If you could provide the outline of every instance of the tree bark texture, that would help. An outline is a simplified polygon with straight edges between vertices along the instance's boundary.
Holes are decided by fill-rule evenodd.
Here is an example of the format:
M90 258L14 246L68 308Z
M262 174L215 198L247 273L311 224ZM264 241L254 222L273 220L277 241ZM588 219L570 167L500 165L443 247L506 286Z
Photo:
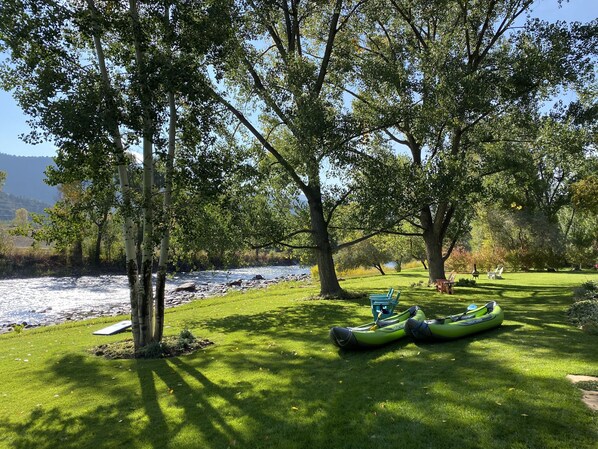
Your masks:
M131 190L123 141L119 126L118 111L113 96L113 90L107 68L101 38L101 18L93 0L87 0L87 4L95 23L92 31L95 50L103 86L103 94L110 122L108 131L111 135L118 158L118 173L124 208L124 215L123 229L126 259L126 268L130 292L132 331L135 348L139 348L140 338L140 329L138 315L139 284L136 246L135 241L135 227L130 216L131 198Z
M443 209L440 206L433 217L430 207L426 206L421 210L420 219L423 230L423 238L425 243L426 253L426 258L428 263L429 281L433 283L438 279L445 279L445 273L443 253L443 243L446 229L442 224L445 220Z
M342 296L343 291L340 286L336 273L333 258L333 253L328 230L328 226L324 217L321 195L313 195L313 197L308 199L310 214L311 226L313 231L317 263L320 280L320 295L324 297L337 297Z
M169 128L169 139L168 154L166 164L165 186L163 200L163 207L166 225L161 242L156 285L155 300L155 312L153 334L153 341L160 341L163 335L164 319L164 304L166 273L169 258L170 236L170 224L172 212L171 208L172 198L172 189L174 168L175 148L177 117L175 96L173 92L169 92L168 97L170 115Z
M424 232L424 237L428 266L429 278L430 282L434 282L438 279L446 279L444 262L442 250L442 238L434 234L434 232Z
M141 107L143 142L143 184L142 205L143 225L141 275L141 284L139 302L140 339L139 344L144 346L153 341L153 286L152 281L154 237L153 190L153 148L154 126L151 109L151 96L146 83L140 83L137 89ZM142 31L138 13L136 0L129 0L129 6L135 55L136 69L141 80L146 72L146 64Z

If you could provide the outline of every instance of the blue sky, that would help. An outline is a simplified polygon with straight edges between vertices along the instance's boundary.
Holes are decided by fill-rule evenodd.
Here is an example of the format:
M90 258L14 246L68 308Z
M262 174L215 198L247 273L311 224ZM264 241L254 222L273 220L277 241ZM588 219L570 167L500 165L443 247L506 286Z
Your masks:
M19 135L28 133L29 128L26 122L27 118L21 111L9 93L0 91L0 152L24 156L55 156L55 149L51 144L45 143L33 146L25 143L19 139ZM561 8L558 7L558 0L538 0L533 9L532 16L551 21L561 20L570 21L590 21L598 16L598 0L572 0L563 3Z

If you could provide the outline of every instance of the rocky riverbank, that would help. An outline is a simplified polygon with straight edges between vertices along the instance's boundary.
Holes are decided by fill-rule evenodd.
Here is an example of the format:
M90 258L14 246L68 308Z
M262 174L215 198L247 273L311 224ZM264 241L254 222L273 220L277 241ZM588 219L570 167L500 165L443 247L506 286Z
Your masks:
M224 295L230 291L240 291L258 288L266 288L270 285L291 281L305 281L311 277L307 274L287 275L271 279L264 279L261 275L257 275L252 279L246 280L240 279L225 283L191 282L184 283L166 291L165 304L166 308L174 307L197 300ZM15 331L19 332L23 330L38 327L107 316L127 315L131 312L128 304L116 305L98 305L87 310L70 310L49 316L52 311L52 307L30 311L42 316L48 315L48 319L35 323L21 322L0 324L0 334Z

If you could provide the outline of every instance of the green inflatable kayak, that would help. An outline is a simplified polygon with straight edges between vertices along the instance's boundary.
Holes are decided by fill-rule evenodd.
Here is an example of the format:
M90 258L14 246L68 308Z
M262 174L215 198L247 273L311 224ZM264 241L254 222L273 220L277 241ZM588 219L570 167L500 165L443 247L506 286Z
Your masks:
M405 325L405 332L410 336L417 340L428 340L441 339L445 340L458 338L497 327L501 325L504 318L504 314L500 306L494 301L480 307L470 307L464 313L443 318L420 321L410 318Z
M418 323L426 319L424 313L418 306L414 306L397 315L393 315L388 319L375 321L356 327L332 327L329 334L333 343L337 346L344 349L352 349L373 347L385 344L401 338L405 336L405 325L408 320L412 320Z

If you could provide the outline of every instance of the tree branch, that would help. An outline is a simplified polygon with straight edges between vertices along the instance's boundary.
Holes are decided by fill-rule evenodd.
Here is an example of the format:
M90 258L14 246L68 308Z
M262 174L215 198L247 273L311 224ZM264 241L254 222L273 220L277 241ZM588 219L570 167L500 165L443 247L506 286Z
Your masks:
M427 51L428 47L421 33L421 30L414 24L413 20L401 6L397 4L396 0L391 0L391 3L404 20L405 20L412 30L414 32L415 36L420 43L423 49Z
M443 256L442 257L443 261L446 261L450 256L458 240L459 234L458 232L457 235L457 236L453 238L449 246L445 255Z
M391 133L388 129L384 129L383 132L393 141L400 144L407 146L409 146L409 142L407 140L401 139L398 138Z
M289 53L294 53L294 48L293 29L290 12L289 11L288 5L286 0L281 1L285 19L285 23L287 38L287 44Z
M352 15L356 12L359 7L367 2L369 0L360 0L344 18L341 23L336 30L337 34L341 30L348 21Z
M324 219L327 226L330 222L335 211L348 197L353 191L354 190L353 188L349 188L335 203L328 213L328 217Z
M379 234L380 234L380 230L372 233L353 240L353 241L346 242L336 246L333 250L338 251L344 248L349 247L366 240Z
M243 61L253 80L256 88L260 93L267 106L271 108L285 125L295 133L295 130L287 116L286 116L278 106L275 101L273 101L264 85L263 84L259 75L245 54L243 56Z
M335 38L338 31L337 26L342 5L342 0L336 0L330 24L327 42L322 63L320 67L319 75L314 88L314 91L316 95L320 94L328 68L333 48Z
M268 151L272 154L283 167L306 196L309 192L309 188L301 179L297 173L287 160L279 153L242 113L211 87L207 87L212 96L220 103L228 109L254 136L264 147Z

